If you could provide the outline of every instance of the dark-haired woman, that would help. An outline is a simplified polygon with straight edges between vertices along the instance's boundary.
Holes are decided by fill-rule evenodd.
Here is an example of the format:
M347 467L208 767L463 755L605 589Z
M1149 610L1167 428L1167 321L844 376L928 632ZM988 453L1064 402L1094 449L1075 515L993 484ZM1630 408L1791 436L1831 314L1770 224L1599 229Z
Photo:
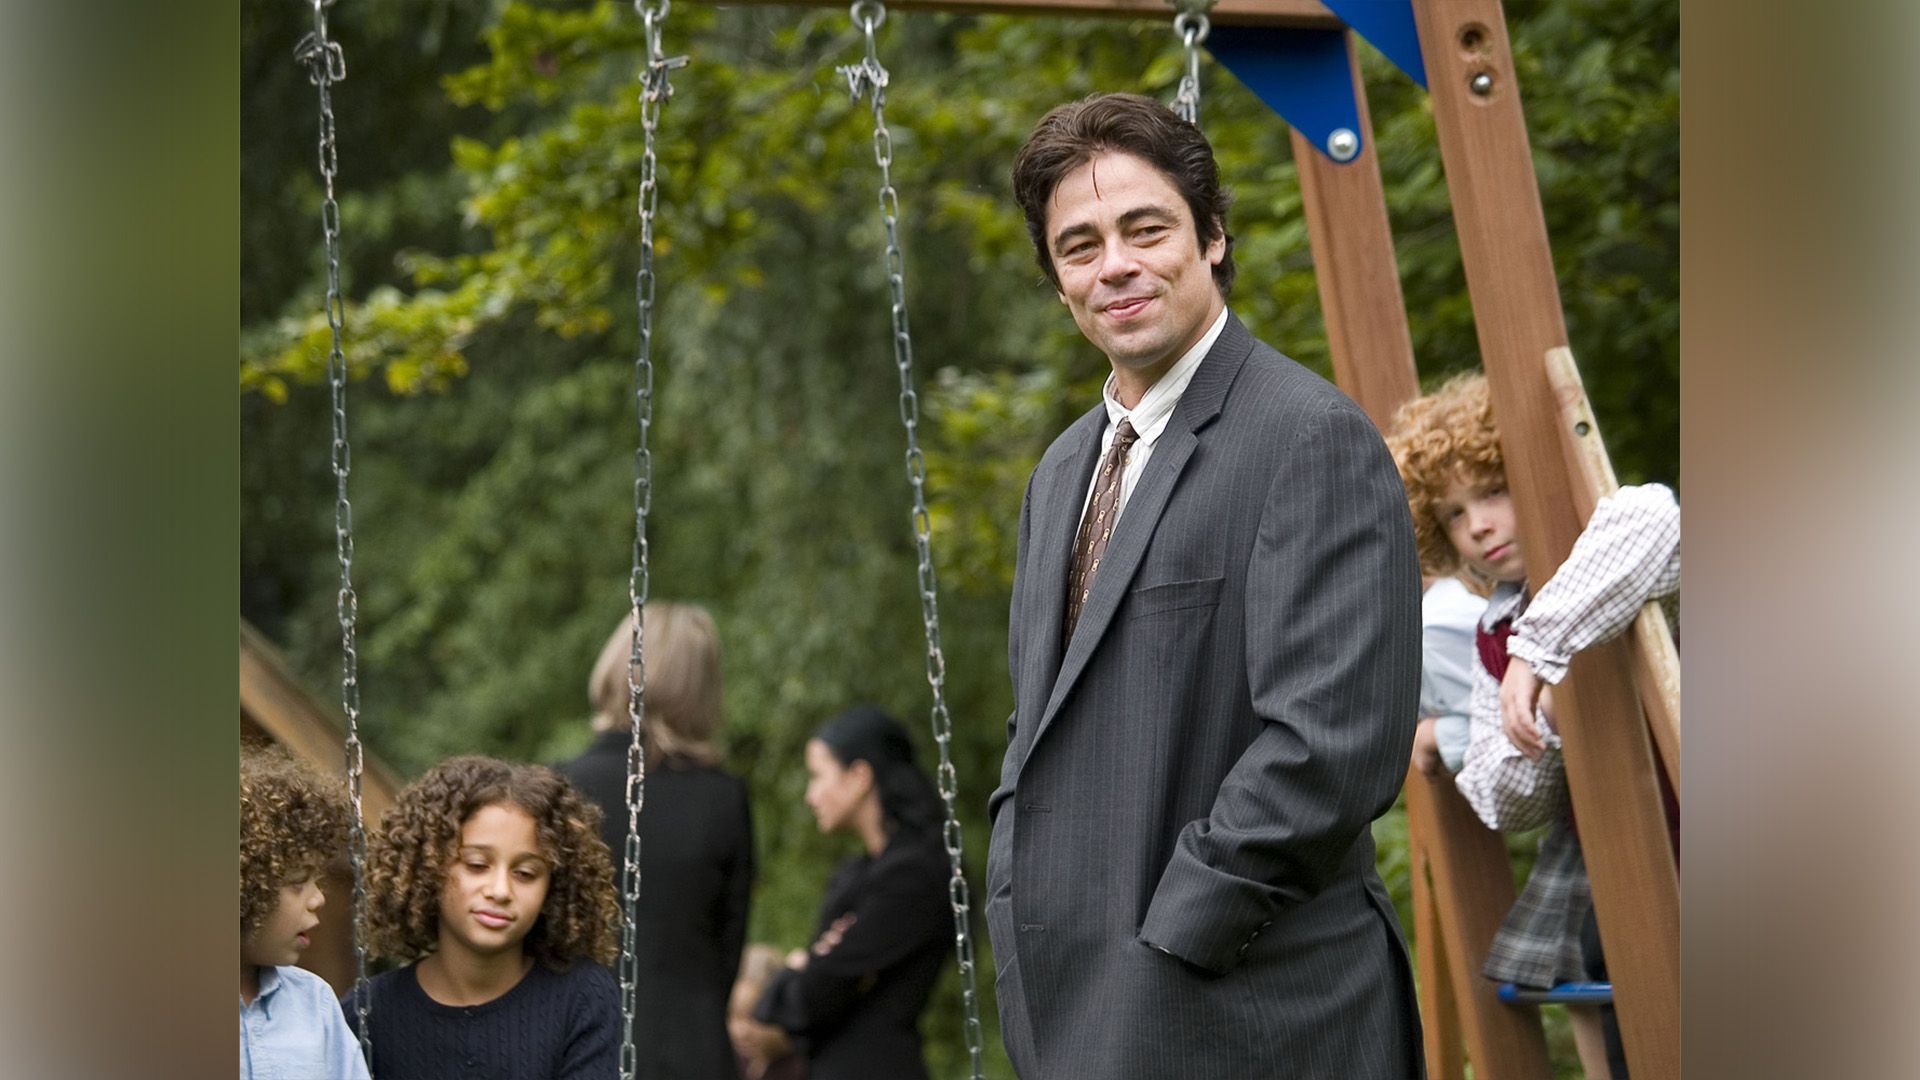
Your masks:
M920 1080L927 1076L917 1023L948 956L953 927L947 889L949 866L940 838L941 804L925 774L915 765L906 729L879 709L857 705L825 724L805 746L810 779L805 798L822 832L847 832L861 839L864 851L842 862L827 885L812 946L789 955L787 969L776 975L755 1010L755 1019L780 1026L807 1046L809 1080Z

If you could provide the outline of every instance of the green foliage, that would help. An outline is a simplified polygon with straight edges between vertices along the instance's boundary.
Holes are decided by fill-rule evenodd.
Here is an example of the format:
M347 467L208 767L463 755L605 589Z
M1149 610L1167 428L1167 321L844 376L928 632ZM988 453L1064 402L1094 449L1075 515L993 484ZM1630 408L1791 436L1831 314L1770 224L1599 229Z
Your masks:
M352 75L337 91L351 404L364 718L370 747L408 776L455 750L555 761L585 742L585 675L625 605L632 512L635 212L643 146L637 90L639 24L626 3L342 3L332 11ZM868 105L851 101L833 65L857 60L861 45L839 9L675 7L665 47L693 55L661 117L651 595L706 603L723 634L728 760L751 784L763 866L751 934L788 945L809 935L819 888L839 845L820 838L801 804L801 748L812 727L852 700L880 702L924 732L929 706ZM1165 19L1080 21L911 13L881 31L929 482L961 812L976 889L1010 702L1003 626L1026 475L1052 436L1095 401L1106 363L1078 334L1040 274L1009 190L1008 165L1035 118L1056 102L1106 88L1171 95L1180 65ZM1677 479L1677 15L1657 0L1583 0L1511 9L1517 61L1572 342L1623 479ZM249 88L243 114L243 612L281 642L323 701L337 675L332 508L311 89L290 57L299 13L259 3L242 5ZM1231 222L1241 271L1232 305L1257 333L1323 373L1330 367L1286 127L1221 68L1206 66L1203 119L1237 199ZM1477 345L1425 95L1365 46L1361 50L1416 352L1429 378L1477 363ZM927 1018L931 1063L945 1076L962 1071L955 979ZM1383 877L1408 918L1404 820L1397 810L1375 826ZM991 1076L1010 1075L994 1034L991 964L980 942Z

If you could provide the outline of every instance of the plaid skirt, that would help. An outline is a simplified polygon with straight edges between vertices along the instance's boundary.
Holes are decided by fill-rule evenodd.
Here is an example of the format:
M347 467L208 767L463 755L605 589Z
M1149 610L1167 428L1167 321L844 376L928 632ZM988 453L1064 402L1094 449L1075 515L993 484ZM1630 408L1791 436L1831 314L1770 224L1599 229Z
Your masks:
M1564 819L1552 826L1542 840L1530 878L1494 937L1482 974L1497 982L1541 988L1584 978L1580 929L1591 903L1591 892L1580 843L1569 820Z

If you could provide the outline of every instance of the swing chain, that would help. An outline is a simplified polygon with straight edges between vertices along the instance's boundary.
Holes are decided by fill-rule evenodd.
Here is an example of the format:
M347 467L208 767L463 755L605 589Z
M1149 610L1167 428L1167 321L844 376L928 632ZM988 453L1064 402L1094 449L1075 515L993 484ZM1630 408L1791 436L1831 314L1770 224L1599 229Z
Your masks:
M331 465L336 487L335 532L339 575L336 608L342 643L342 705L346 720L345 755L351 810L349 845L352 880L352 930L355 958L354 984L358 1042L370 1069L372 1053L369 1021L370 996L367 972L368 897L365 882L367 847L362 791L364 752L358 729L360 705L356 639L357 599L351 576L353 553L352 508L346 491L351 462L346 413L347 364L343 346L344 303L340 282L340 210L336 200L337 144L330 86L346 77L344 55L339 44L328 38L325 9L330 0L313 0L315 29L300 40L295 49L296 61L306 65L319 97L319 165L324 187L321 217L325 244L327 289L325 307L331 338L327 369L331 395Z
M670 71L688 64L688 56L665 57L662 47L662 25L670 9L670 0L635 0L634 7L643 23L648 62L638 78L643 88L639 98L644 147L637 204L640 227L640 266L636 276L639 346L633 374L638 441L634 461L633 508L634 526L629 583L632 635L627 680L630 729L626 776L627 829L622 855L622 932L619 965L622 1024L620 1067L621 1080L634 1080L638 1069L634 1033L638 971L637 944L637 907L641 884L639 820L644 805L646 760L645 723L644 609L650 589L647 523L653 487L649 444L653 395L652 318L655 301L654 224L658 202L656 137L661 107L672 94Z
M1176 6L1180 8L1174 19L1174 31L1185 49L1185 69L1178 86L1172 107L1176 114L1189 123L1197 124L1200 104L1199 46L1205 42L1210 32L1210 22L1206 13L1212 5L1212 0L1179 0Z
M876 0L857 0L851 6L852 21L865 37L866 55L862 63L840 67L855 100L869 96L874 120L874 149L881 180L878 197L886 234L885 264L891 299L892 343L900 383L899 408L906 435L905 465L912 490L911 518L915 533L919 591L927 643L927 675L932 691L931 725L939 756L937 781L945 812L943 838L950 862L949 901L953 915L972 1080L981 1080L983 1073L983 1038L975 987L975 962L970 927L970 893L964 870L961 828L956 812L957 775L951 759L952 724L944 696L945 663L941 643L937 603L937 585L930 541L931 522L925 496L926 464L917 439L919 405L913 379L912 349L905 296L904 263L898 236L898 197L891 179L892 141L883 115L888 74L878 58L875 33L886 17L885 5Z

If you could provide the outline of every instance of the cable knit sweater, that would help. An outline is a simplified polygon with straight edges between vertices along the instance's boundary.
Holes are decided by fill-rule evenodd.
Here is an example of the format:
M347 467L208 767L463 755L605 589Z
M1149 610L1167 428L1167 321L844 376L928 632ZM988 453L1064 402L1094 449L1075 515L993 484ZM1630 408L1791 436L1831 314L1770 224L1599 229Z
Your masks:
M611 1080L619 1075L619 985L607 967L581 959L563 973L536 963L522 980L501 997L477 1006L448 1006L432 1000L420 986L413 965L383 974L370 981L370 1023L373 1047L372 1076L384 1080ZM341 1003L350 1026L357 1026L357 1000L352 993Z

